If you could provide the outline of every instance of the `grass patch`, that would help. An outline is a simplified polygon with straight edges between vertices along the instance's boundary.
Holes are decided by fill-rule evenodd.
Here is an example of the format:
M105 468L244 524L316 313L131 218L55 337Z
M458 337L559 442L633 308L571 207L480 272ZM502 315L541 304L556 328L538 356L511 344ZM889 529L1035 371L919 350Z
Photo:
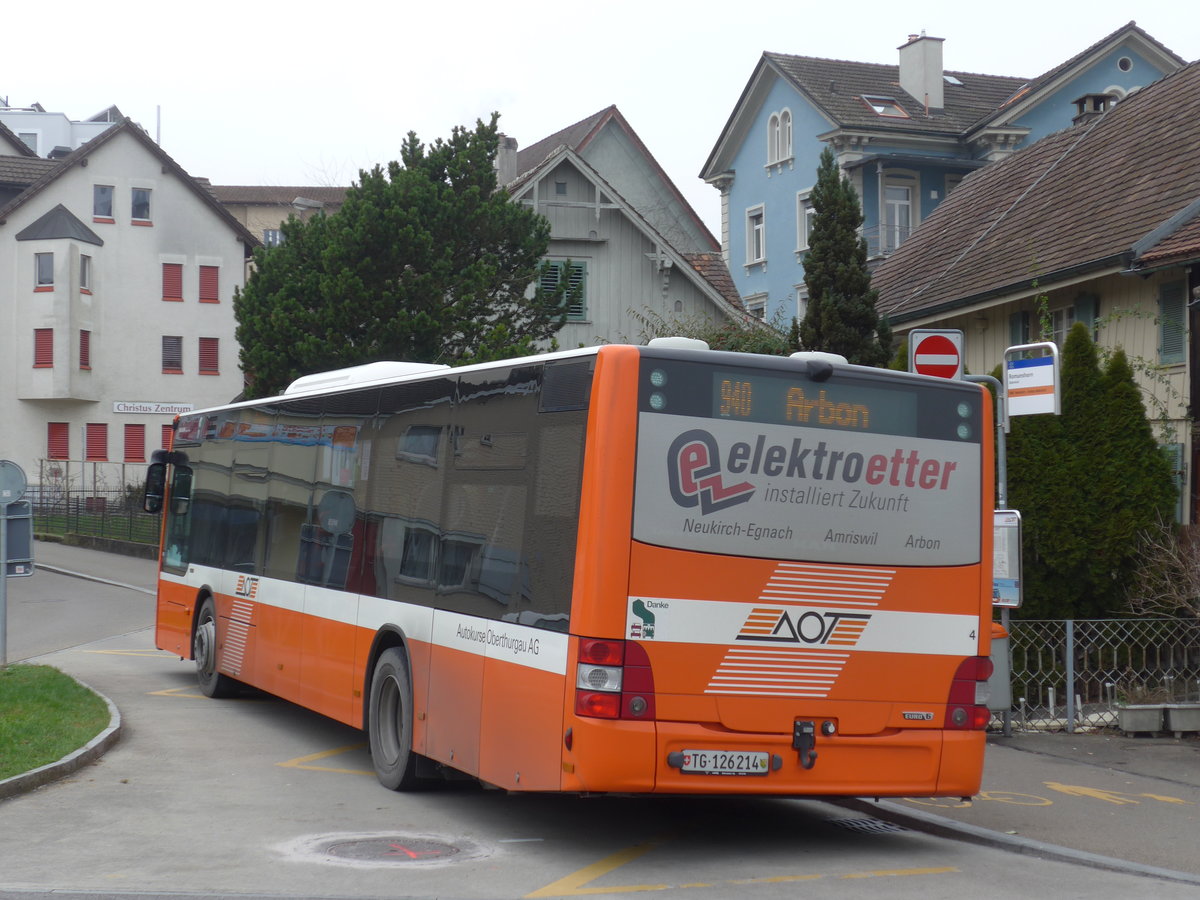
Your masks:
M58 670L48 666L15 665L0 668L0 779L11 777L55 761L82 747L109 724L110 714L103 699Z

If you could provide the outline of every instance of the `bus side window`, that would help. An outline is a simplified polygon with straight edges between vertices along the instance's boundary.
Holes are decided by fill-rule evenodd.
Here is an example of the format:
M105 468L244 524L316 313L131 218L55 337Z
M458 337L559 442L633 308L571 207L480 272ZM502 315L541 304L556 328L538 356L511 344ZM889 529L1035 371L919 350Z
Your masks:
M191 537L191 516L190 516L193 473L190 467L178 465L174 468L171 486L171 494L165 538L163 544L163 563L166 568L179 569L187 565L191 557L190 541Z
M179 466L175 469L172 481L171 498L171 514L175 516L186 516L189 510L192 491L193 473L190 467Z

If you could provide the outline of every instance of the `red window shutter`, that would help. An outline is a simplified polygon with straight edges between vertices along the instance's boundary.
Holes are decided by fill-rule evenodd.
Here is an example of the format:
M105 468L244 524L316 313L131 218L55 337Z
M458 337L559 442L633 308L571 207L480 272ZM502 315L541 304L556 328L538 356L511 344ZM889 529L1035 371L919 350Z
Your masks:
M107 425L102 423L88 423L85 427L85 461L108 461L108 456L107 439L108 441Z
M53 367L53 329L43 329L34 329L34 367L48 368Z
M163 300L182 300L183 264L163 263L162 268Z
M162 336L162 372L169 374L182 374L182 336Z
M145 462L146 458L145 449L145 424L125 424L124 429L124 462Z
M200 337L199 342L199 374L219 374L219 339Z
M199 270L199 301L214 303L219 302L219 267L200 265Z
M64 460L69 459L69 438L70 428L69 423L51 422L47 426L47 455L49 459L59 459Z
M80 369L90 369L90 331L85 330L81 330L79 344L79 365Z
M163 425L161 428L161 445L162 449L170 450L172 443L174 430L172 425Z

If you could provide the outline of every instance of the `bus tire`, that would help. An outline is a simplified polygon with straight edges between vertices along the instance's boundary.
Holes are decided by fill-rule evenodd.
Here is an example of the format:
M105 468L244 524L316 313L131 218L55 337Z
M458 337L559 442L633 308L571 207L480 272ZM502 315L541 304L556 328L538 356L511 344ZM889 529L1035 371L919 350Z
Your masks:
M238 693L240 686L239 682L217 671L218 625L214 602L211 597L206 597L201 605L193 637L193 657L195 661L198 684L203 693L210 698L225 698L233 696Z
M391 790L413 790L420 784L416 772L417 754L412 751L413 710L411 682L405 653L399 647L385 649L376 662L370 687L368 729L371 756L378 781Z

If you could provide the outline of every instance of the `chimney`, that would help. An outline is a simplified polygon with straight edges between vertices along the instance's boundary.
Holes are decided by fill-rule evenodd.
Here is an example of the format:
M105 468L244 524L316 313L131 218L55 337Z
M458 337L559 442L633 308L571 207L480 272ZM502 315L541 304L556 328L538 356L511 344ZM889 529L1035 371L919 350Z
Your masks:
M1108 110L1114 101L1113 96L1106 94L1086 94L1073 101L1076 107L1076 114L1072 121L1074 126L1098 117Z
M899 77L900 87L932 113L941 113L944 109L943 46L944 39L928 37L923 33L919 35L910 35L908 41L899 48Z
M503 188L515 180L518 175L517 166L518 168L517 157L518 143L516 139L500 133L495 164L498 187Z

